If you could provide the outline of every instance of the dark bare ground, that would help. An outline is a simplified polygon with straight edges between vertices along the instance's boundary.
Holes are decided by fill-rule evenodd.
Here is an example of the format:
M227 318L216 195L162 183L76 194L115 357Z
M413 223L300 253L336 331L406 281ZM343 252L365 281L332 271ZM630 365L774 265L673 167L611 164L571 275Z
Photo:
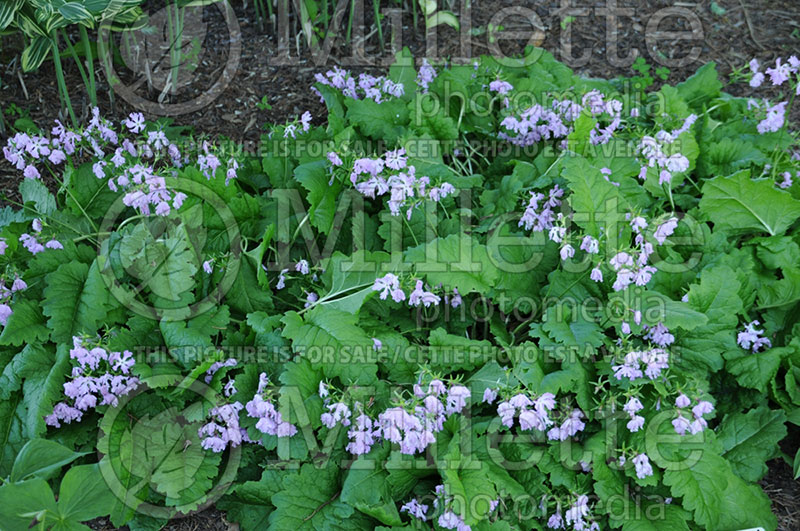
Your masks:
M711 13L708 2L655 0L647 1L619 0L618 6L632 9L610 32L616 40L617 56L624 58L634 49L655 67L667 60L690 57L693 48L697 48L697 58L680 66L671 66L667 83L677 83L692 74L700 65L714 60L722 77L743 66L755 56L763 63L773 62L776 57L800 53L800 7L796 0L717 0L726 13L719 15ZM295 18L290 16L291 66L276 66L278 38L270 25L262 32L256 23L252 4L247 8L237 2L235 13L241 28L242 56L235 77L218 99L199 111L175 117L175 123L192 126L196 131L240 141L258 141L264 124L291 119L308 109L315 117L324 116L324 108L309 90L314 73L336 64L345 65L353 54L351 46L336 43L326 63L317 66L307 48L294 46L299 27ZM561 0L529 2L506 0L472 0L471 27L479 29L472 38L472 56L490 52L486 26L502 8L521 5L537 13L544 39L540 45L583 75L605 78L631 74L631 58L618 61L610 54L605 17L594 9L605 7L607 0L573 0L573 7L588 9L565 26L571 34L571 57L587 56L577 61L562 53L562 18L573 13L561 9ZM18 60L21 42L13 37L2 37L0 52L0 108L15 104L41 126L47 126L61 113L52 62L47 62L36 72L22 74ZM800 530L800 483L792 478L791 468L781 459L770 461L768 474L761 483L771 500L782 531ZM206 89L227 57L230 34L219 16L209 20L197 80L166 102L185 101ZM216 509L210 509L168 524L169 531L217 531L235 529ZM649 27L658 11L668 7L692 12L702 26L698 40L683 40L653 31L690 31L689 21L675 16L665 18L658 27ZM103 71L97 68L99 106L103 115L117 122L135 109L120 98L110 99ZM65 74L77 115L88 116L88 102L79 73L70 58L65 60ZM426 42L421 22L415 31L408 6L402 20L402 46L408 46L416 57L426 56ZM460 46L457 32L444 26L438 31L439 57L456 58L466 55ZM350 66L354 72L384 70L391 52L381 54L374 33L364 44L365 56L377 66ZM0 160L0 194L15 199L19 174ZM530 23L511 18L493 21L507 29L534 30ZM524 45L510 41L500 47L508 54L520 51ZM113 530L109 522L101 518L90 525L95 530ZM725 89L742 96L754 93L742 84ZM265 95L272 109L262 110L255 106ZM762 87L756 97L774 96ZM793 456L797 442L783 450ZM798 108L790 116L795 126L798 122ZM154 102L159 91L146 94ZM372 22L371 12L364 17L368 25ZM458 0L452 10L460 11Z

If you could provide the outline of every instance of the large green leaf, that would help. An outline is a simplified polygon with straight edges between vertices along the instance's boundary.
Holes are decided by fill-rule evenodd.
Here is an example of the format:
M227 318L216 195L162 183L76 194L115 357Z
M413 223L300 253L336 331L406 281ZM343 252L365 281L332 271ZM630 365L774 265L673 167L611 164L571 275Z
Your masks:
M353 507L341 501L338 477L340 472L336 466L317 469L311 464L303 464L299 474L284 477L281 491L271 496L272 503L276 508L269 517L270 530L277 531L289 530L306 531L330 530L335 531L357 529L366 524L366 518L358 516Z
M349 313L317 306L302 316L295 312L287 312L282 319L284 325L283 336L291 340L293 349L300 355L309 359L313 367L320 367L328 378L340 377L346 383L368 384L376 381L377 366L374 362L373 355L372 340L357 324L357 317Z
M489 257L486 247L470 236L452 234L444 238L438 238L428 243L409 249L405 252L405 261L414 264L416 272L427 277L428 283L435 286L441 283L449 292L456 287L461 295L473 292L485 292L492 288L498 277L498 269Z
M719 176L705 182L702 189L703 195L699 205L702 212L715 224L715 228L727 230L737 233L753 233L766 232L773 236L781 234L800 217L800 202L785 191L777 189L771 179L751 180L749 170L743 170L726 177Z
M726 415L720 424L718 438L724 449L723 455L729 462L734 472L746 481L757 482L768 472L765 462L778 452L778 443L786 436L785 415L782 410L771 410L766 407L760 407L745 413L737 413Z
M374 448L372 452L361 457L352 464L343 484L341 500L367 515L372 517L387 525L401 525L402 521L392 498L387 480L388 472L383 468L383 464L389 452L388 446Z
M348 98L344 101L347 109L346 119L355 125L367 136L386 142L387 147L392 147L403 133L408 122L408 110L404 101L395 99L383 102L379 104L370 99L357 100Z
M26 443L17 456L10 477L10 482L16 482L33 477L40 477L46 480L50 473L86 454L75 452L54 441L39 438L35 438Z
M63 264L55 271L47 275L42 305L44 315L49 317L48 323L53 341L67 343L71 343L73 336L84 334L94 334L107 316L115 301L111 296L99 271L97 261L93 262L91 267L86 264L72 261Z
M46 326L46 320L37 302L32 300L23 299L15 302L12 308L13 313L9 318L7 323L0 334L0 345L20 346L27 343L34 343L47 340L50 335L50 331Z

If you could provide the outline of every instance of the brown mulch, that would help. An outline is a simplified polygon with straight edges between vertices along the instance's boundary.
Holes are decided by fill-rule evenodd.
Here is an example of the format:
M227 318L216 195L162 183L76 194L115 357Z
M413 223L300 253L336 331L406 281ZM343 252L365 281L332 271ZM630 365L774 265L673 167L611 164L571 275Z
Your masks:
M792 54L800 54L800 19L797 0L716 0L716 14L708 1L618 0L619 7L633 9L612 33L616 38L619 57L635 49L654 67L664 60L686 57L694 46L699 48L698 60L670 69L667 83L678 83L707 61L715 61L722 77L743 66L754 56L764 64ZM297 54L295 36L300 32L296 17L290 17L292 65L275 67L278 40L271 24L262 32L256 21L252 3L236 2L234 9L241 31L242 54L235 77L218 99L201 110L173 118L175 123L192 126L196 131L246 142L258 142L265 123L282 122L309 110L315 117L324 116L324 108L309 90L315 72L346 62L353 49L337 42L326 65L316 66L304 45ZM606 6L606 0L572 0L573 7L586 8L590 16L580 16L564 26L572 35L572 56L591 50L584 62L573 64L561 54L562 17L561 0L514 2L510 0L472 0L472 54L477 55L489 52L487 25L502 8L521 4L538 15L544 34L543 46L583 75L605 78L633 74L627 63L615 66L607 55L606 18L594 10ZM48 61L36 72L22 73L19 66L20 41L12 36L0 37L0 108L7 110L12 103L25 112L36 124L47 127L61 112L52 61ZM167 97L166 102L186 101L208 88L226 59L231 36L224 21L212 12L202 42L198 78L175 97ZM770 497L782 531L800 530L800 485L792 477L791 469L781 460L774 460L762 485ZM656 43L645 40L648 23L659 10L667 7L689 11L702 23L702 37L696 41L680 40L663 33L691 29L687 20L668 16L657 28L662 34ZM232 530L221 512L211 509L170 524L167 529L178 531ZM98 103L103 115L117 122L134 109L120 97L111 99L102 70L97 67ZM80 76L71 58L64 58L65 74L76 113L84 117L88 115L88 103ZM408 46L417 58L427 54L422 22L415 31L408 8L403 17L402 45ZM439 56L461 57L458 33L447 27L439 27ZM0 205L4 194L14 199L20 175L0 159ZM389 52L381 54L374 33L365 43L366 56L385 66ZM524 21L509 19L500 22L507 28L532 32L532 26ZM755 94L742 84L725 89L740 95ZM351 67L352 71L384 71L386 66L368 67ZM107 521L94 521L93 530L113 529ZM509 55L521 47L513 42L500 46ZM371 2L365 2L365 22L372 23ZM138 91L154 101L160 91ZM265 95L271 109L259 109L257 105ZM760 89L756 97L775 95L768 89ZM454 0L453 11L459 13L460 0ZM798 105L791 118L798 124ZM6 127L15 118L6 115Z

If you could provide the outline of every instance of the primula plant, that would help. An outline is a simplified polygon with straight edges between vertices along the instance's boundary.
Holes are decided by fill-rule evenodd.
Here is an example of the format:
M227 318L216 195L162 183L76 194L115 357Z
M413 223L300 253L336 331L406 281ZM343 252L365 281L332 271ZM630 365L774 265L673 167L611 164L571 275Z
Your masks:
M337 67L317 74L313 90L328 112L268 127L257 154L136 113L115 124L94 111L82 129L57 124L36 134L18 133L7 140L3 155L23 176L19 202L0 210L0 335L2 431L0 519L6 529L87 529L81 522L107 515L114 526L151 530L213 503L243 529L414 529L727 530L778 526L759 482L774 457L800 465L778 445L800 421L800 187L800 147L786 120L797 91L800 62L793 56L763 70L755 60L733 79L784 91L782 101L744 99L727 94L711 63L680 84L645 93L624 80L581 79L542 50L530 49L526 58L500 63L485 56L468 65L414 63L403 53L384 76L358 75Z

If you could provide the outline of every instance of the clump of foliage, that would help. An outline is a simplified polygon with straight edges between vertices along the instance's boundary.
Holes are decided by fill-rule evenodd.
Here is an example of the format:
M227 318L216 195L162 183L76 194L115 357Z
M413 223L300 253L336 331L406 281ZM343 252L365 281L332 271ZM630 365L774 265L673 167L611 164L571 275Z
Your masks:
M402 55L385 76L355 75L337 68L318 74L314 89L327 105L328 117L304 116L269 129L256 156L189 136L187 131L135 115L116 125L94 113L87 127L11 136L4 157L23 173L22 204L0 210L0 341L3 451L0 457L0 516L8 528L79 529L84 521L103 515L134 529L157 529L170 518L213 502L244 529L736 529L777 524L759 484L790 423L799 424L800 189L797 138L784 121L790 102L751 101L725 93L712 63L680 84L645 93L624 80L583 79L539 49L502 63L485 56L471 65L419 65ZM797 59L766 69L771 84L798 91ZM755 62L746 76L755 87L766 79Z

